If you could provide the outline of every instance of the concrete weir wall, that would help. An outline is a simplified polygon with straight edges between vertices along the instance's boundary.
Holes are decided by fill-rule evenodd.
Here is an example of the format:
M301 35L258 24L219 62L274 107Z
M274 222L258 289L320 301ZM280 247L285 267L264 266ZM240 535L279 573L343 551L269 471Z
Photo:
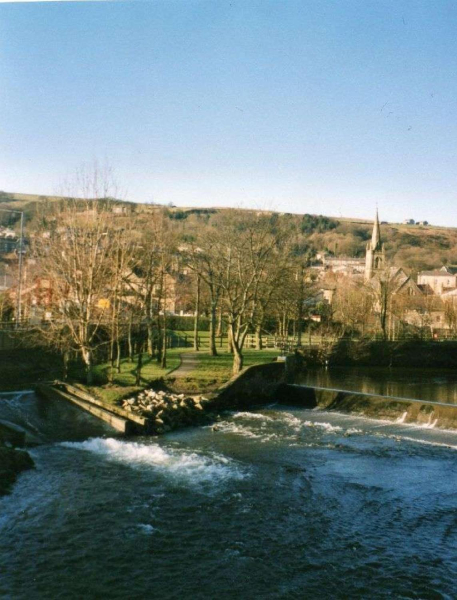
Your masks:
M457 406L448 404L427 402L419 400L400 398L325 388L289 384L288 387L297 389L308 405L323 409L356 414L378 419L386 419L394 421L400 420L405 423L416 423L446 429L457 429Z
M250 367L226 385L217 399L220 408L236 408L275 402L281 404L351 413L372 418L420 424L446 429L457 429L457 405L453 405L349 391L294 384L295 377L300 371L300 366L295 370L279 362Z
M147 425L147 420L122 410L121 408L105 404L75 387L68 384L61 383L56 385L47 385L41 384L37 386L37 392L45 397L55 399L68 401L107 423L117 430L124 434L128 435L145 432Z

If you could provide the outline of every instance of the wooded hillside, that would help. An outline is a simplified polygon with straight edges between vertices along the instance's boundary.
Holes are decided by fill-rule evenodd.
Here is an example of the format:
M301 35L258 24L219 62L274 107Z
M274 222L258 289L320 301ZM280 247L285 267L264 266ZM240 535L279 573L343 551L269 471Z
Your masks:
M386 247L387 258L395 264L414 271L457 263L457 228L448 228L429 225L425 226L390 223L382 223L381 234ZM273 221L284 222L294 226L299 234L297 250L298 254L322 252L326 251L337 256L364 257L365 247L371 236L372 222L346 218L337 219L320 215L308 215L304 206L305 215L267 212ZM169 206L166 210L167 216L185 241L191 241L195 233L216 220L227 209L211 208L188 208ZM27 232L29 236L35 230L37 208L45 202L59 202L62 198L55 196L45 196L0 192L0 208L25 211ZM134 203L111 199L115 203L121 219L135 213L140 222L159 209L161 205ZM16 228L20 216L9 213L0 213L0 225ZM257 212L243 209L237 209L242 213Z

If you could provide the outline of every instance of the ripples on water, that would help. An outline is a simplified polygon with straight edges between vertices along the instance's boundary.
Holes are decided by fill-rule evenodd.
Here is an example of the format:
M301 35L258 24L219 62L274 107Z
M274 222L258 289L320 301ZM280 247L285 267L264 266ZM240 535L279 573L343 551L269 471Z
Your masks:
M195 428L158 439L97 437L82 441L48 443L32 450L38 468L21 476L11 495L0 500L0 596L13 599L70 598L177 598L456 598L457 551L457 434L336 414L272 407L261 411L227 414L213 427Z

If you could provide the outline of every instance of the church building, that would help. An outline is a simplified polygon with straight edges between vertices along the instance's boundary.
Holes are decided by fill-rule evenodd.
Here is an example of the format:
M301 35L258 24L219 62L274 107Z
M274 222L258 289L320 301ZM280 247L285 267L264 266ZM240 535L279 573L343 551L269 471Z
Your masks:
M379 219L378 215L378 211L376 211L376 218L374 224L371 241L367 245L366 249L365 270L365 280L368 281L375 275L383 270L386 264L385 257L385 250L384 245L381 240Z

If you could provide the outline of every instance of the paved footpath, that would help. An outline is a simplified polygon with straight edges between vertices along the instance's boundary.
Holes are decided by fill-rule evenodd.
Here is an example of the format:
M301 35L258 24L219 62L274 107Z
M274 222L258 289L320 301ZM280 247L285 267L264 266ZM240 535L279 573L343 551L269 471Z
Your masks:
M179 367L171 373L175 377L183 377L187 376L190 372L194 371L198 363L198 355L195 351L195 353L183 353L180 355L181 363Z

